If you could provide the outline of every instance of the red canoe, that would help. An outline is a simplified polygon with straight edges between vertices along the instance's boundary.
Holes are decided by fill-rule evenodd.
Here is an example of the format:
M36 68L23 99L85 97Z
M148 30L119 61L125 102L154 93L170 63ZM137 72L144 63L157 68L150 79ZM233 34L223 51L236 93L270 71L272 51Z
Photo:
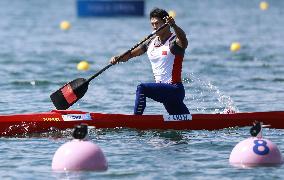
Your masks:
M270 128L284 129L284 111L258 112L249 112L229 114L204 114L170 115L135 115L113 114L92 113L73 110L52 110L51 112L47 112L27 114L22 114L0 115L0 136L10 136L28 133L37 133L50 131L53 127L57 129L63 130L68 128L72 128L76 125L83 123L100 128L111 128L120 127L140 129L142 130L149 129L163 129L186 130L213 130L234 127L238 127L251 126L255 120L262 122L266 125L270 125Z

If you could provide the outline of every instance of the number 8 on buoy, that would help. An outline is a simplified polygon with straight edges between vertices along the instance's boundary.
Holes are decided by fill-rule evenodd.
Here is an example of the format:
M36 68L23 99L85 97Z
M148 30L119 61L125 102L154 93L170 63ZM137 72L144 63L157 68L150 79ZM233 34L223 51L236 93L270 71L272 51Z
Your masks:
M267 146L267 142L264 140L254 140L254 144L255 144L253 147L254 154L255 153L259 155L265 155L269 153L269 147Z

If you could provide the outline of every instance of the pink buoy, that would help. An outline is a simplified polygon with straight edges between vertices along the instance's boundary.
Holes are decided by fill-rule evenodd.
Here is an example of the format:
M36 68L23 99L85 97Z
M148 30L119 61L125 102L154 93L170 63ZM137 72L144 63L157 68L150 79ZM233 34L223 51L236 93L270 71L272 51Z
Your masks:
M108 166L108 164L104 155L100 147L93 143L89 141L87 141L75 139L62 145L56 152L54 155L52 162L52 169L61 171L61 170L65 171L84 170L103 171L107 170Z
M251 137L240 142L234 147L230 155L229 161L232 165L236 166L245 167L260 166L264 166L279 165L283 163L283 161L281 153L276 145L269 140L261 138L255 137Z

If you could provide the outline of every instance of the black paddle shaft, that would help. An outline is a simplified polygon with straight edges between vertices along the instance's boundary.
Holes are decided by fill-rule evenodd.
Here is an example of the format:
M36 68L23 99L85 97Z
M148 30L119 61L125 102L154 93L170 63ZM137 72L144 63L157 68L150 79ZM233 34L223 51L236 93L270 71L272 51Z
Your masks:
M126 55L139 46L150 38L158 32L167 26L169 24L165 24L163 25L155 31L150 34L141 41L134 46L130 49L128 50L120 56L117 58L120 59ZM108 65L92 76L85 82L88 83L103 72L107 69L113 65L114 64L108 64Z

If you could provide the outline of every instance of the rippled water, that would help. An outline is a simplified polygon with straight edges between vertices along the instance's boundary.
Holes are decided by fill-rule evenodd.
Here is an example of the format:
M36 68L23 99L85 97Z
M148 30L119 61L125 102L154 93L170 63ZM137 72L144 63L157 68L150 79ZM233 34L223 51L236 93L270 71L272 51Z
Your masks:
M259 0L241 0L235 1L217 0L213 1L205 0L153 1L147 0L146 5L146 13L156 6L171 10L175 10L177 14L176 21L187 33L190 43L184 62L183 71L184 84L186 91L186 103L192 113L210 113L221 112L226 108L231 108L241 112L252 111L266 111L283 110L284 98L284 71L283 14L284 1L269 0L270 8L266 11L259 10ZM111 56L122 53L151 32L148 17L138 18L80 18L76 17L75 1L62 0L58 1L30 0L0 0L0 7L0 59L1 63L0 78L0 114L49 111L54 108L48 96L65 83L79 77L89 77L107 64ZM93 130L89 137L105 151L109 164L109 170L103 173L87 172L77 172L57 173L51 171L51 162L53 154L58 147L71 138L69 131L62 135L44 134L20 138L0 138L0 161L0 177L10 179L36 179L40 177L46 179L54 178L61 179L89 179L93 178L116 179L184 179L188 178L203 179L229 179L233 178L252 179L264 178L271 179L283 179L283 167L265 167L249 169L241 169L230 166L228 160L231 151L235 144L249 136L248 128L214 131L139 131L131 129L103 130ZM137 83L153 81L151 68L146 56L142 56L127 63L120 64L110 68L92 82L86 95L71 109L109 113L132 113ZM283 153L283 130L265 130L265 136L277 144ZM166 113L161 104L148 100L145 114L162 114ZM82 60L88 60L92 68L86 72L78 72L75 65ZM73 27L67 32L59 30L59 23L63 20L69 20ZM229 46L234 41L239 41L242 46L241 51L237 53L229 52Z

